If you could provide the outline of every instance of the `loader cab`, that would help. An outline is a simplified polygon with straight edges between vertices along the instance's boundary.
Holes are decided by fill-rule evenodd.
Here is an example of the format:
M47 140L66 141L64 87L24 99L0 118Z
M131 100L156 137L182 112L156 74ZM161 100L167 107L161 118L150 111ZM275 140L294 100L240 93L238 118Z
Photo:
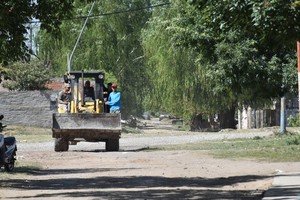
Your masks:
M71 100L70 113L79 113L83 112L94 113L101 113L105 112L106 108L104 104L104 95L103 97L104 81L105 75L104 71L72 71L63 77L65 82L71 84ZM89 88L86 87L88 83L90 84Z
M91 86L91 82L90 80L86 80L84 84L84 90L83 88L84 97L84 101L87 102L94 101L95 99L95 91L93 86Z

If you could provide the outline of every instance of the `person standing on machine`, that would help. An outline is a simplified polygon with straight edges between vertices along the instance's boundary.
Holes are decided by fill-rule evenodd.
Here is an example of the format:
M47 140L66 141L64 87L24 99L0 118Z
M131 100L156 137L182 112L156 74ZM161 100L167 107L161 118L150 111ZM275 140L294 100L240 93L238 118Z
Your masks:
M58 104L58 108L64 112L69 111L69 105L71 98L71 87L69 83L66 83L64 87L64 90L63 90L59 92L57 100Z
M108 98L106 102L105 103L105 104L110 106L110 113L120 113L121 105L121 95L119 91L117 91L117 85L118 84L114 83L112 85L112 92L110 93Z
M107 87L104 86L103 91L104 99L106 102L109 96L112 91L112 84L111 82L107 84ZM105 112L108 113L110 112L110 106L106 104L105 105Z

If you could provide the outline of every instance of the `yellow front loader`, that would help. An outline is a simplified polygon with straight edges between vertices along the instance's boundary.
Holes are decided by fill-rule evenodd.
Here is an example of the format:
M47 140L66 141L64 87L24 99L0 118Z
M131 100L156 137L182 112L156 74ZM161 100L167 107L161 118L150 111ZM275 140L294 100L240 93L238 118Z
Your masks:
M121 113L107 113L105 104L104 103L104 77L105 75L103 71L72 71L63 77L65 82L71 84L70 97L70 104L64 109L58 105L58 112L53 114L52 136L55 138L55 144L54 151L68 151L69 147L69 144L76 144L81 141L94 142L105 142L107 151L119 151L119 141L121 134ZM84 93L84 80L88 80L94 84L94 93L93 97L86 97Z

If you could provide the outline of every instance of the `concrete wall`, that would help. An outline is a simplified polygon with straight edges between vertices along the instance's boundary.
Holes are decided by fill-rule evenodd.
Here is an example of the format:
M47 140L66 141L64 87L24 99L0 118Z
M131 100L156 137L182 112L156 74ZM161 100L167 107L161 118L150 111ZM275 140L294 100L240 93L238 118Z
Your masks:
M59 91L53 90L45 90L43 91L32 91L10 92L0 92L0 114L4 114L3 124L8 124L6 125L15 124L32 126L47 127L52 127L52 113L56 111L56 98Z

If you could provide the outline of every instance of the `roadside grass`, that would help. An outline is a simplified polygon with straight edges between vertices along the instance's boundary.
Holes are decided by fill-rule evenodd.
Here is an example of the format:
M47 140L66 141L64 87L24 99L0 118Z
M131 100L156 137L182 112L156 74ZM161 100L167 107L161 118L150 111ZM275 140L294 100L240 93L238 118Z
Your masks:
M26 143L27 142L40 142L51 141L52 139L52 132L50 128L45 128L35 127L16 125L11 125L13 126L8 126L3 132L4 135L7 136L15 136L18 142Z
M51 141L52 139L52 132L50 128L46 128L34 127L18 125L10 125L1 133L7 136L15 136L17 140L17 143L35 143L40 142ZM32 174L33 173L42 169L42 166L39 165L39 163L19 161L17 160L15 164L16 166L12 174L5 171L3 167L1 168L0 179L2 180L21 177Z
M1 168L0 173L0 179L3 180L14 179L19 178L23 178L29 175L35 174L40 172L43 168L39 163L23 162L25 161L19 162L17 161L15 164L15 170L14 168L13 172L6 172L4 169L4 167ZM0 188L4 186L2 185L1 185ZM6 186L4 187L10 187L8 186L10 185Z
M263 137L265 138L258 137L251 139L245 139L223 140L208 141L202 142L177 145L157 146L154 150L189 150L202 151L217 158L234 159L236 160L241 159L248 159L261 161L280 162L300 162L300 133L288 133L283 135L275 134L270 137Z
M156 146L149 148L150 151L154 150L157 151L166 150L170 151L175 150L192 150L204 152L218 158L235 159L250 159L277 162L300 162L300 133L298 129L293 132L288 132L285 134L280 134L275 132L272 136L266 137L258 137L250 139L217 140L175 145ZM14 125L13 125L8 127L7 127L3 134L7 135L12 135L16 137L18 142L23 143L27 143L53 141L51 128L44 128ZM121 137L136 137L136 135L147 136L143 134L126 134ZM181 133L177 131L176 134L183 134Z

